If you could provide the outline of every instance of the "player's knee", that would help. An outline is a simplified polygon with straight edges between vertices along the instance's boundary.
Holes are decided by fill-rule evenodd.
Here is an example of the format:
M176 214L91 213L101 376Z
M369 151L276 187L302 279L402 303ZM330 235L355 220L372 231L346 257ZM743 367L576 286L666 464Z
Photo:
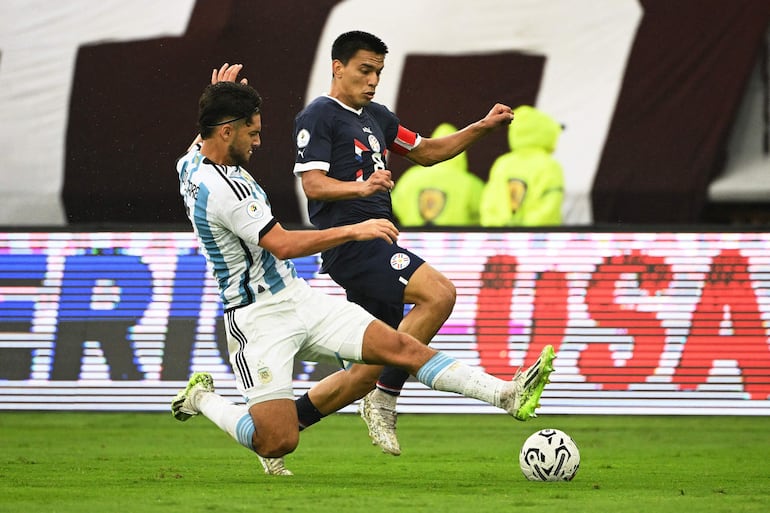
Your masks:
M442 275L440 279L436 281L435 285L431 290L431 301L435 310L443 313L448 317L451 313L456 302L456 287L451 281Z
M454 307L456 300L456 286L448 279L439 273L434 273L430 280L422 282L420 288L411 290L405 295L405 299L410 300L416 305L424 307L428 311L437 315L448 317Z

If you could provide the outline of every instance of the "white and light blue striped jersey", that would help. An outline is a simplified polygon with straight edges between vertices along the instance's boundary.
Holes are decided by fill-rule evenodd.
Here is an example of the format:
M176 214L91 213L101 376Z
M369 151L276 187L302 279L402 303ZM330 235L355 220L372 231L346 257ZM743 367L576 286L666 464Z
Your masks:
M202 250L212 268L225 310L254 303L260 293L276 294L298 276L291 260L279 260L271 253L258 245L260 238L276 224L265 192L244 168L237 166L228 166L215 164L200 153L201 145L197 144L185 155L177 161L180 189L187 213Z

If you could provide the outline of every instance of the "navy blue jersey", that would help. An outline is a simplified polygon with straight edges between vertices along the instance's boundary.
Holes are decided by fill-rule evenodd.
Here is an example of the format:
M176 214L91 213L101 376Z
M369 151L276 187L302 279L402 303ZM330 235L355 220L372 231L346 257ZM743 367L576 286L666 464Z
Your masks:
M405 155L420 142L420 136L400 126L398 118L385 106L373 102L359 110L355 110L328 96L321 96L313 101L296 116L294 129L297 151L294 172L297 176L306 171L318 169L326 172L329 177L343 181L366 181L375 170L387 168L387 157L390 150ZM395 221L389 192L381 192L368 197L328 202L308 200L308 212L311 223L319 229L351 224L374 218L382 218ZM347 244L323 253L324 268L328 266Z
M310 103L295 119L294 135L296 140L297 152L294 173L298 176L304 171L319 169L326 172L329 177L343 181L365 181L376 169L387 169L388 149L404 155L418 143L419 136L399 126L399 119L384 106L373 102L359 111L354 110L328 96L322 96ZM309 200L308 211L311 222L319 229L351 224L374 218L394 219L389 192L381 192L370 197L328 202Z

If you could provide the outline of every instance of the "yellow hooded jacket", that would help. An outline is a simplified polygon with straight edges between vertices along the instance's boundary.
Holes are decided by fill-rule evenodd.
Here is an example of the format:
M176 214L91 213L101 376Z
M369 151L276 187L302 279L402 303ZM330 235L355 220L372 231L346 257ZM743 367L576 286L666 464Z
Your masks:
M564 178L562 166L552 156L562 129L561 125L545 113L531 106L520 106L514 110L514 120L509 127L508 138L511 151L497 158L490 169L490 174L482 195L481 206L481 225L486 226L540 226L559 225L562 221L561 211L564 193Z
M453 158L436 164L430 167L414 166L407 169L397 182L391 194L393 210L401 226L458 226L479 225L479 205L484 184L483 180L469 171L466 153L464 152ZM456 132L458 128L448 123L441 123L430 137L437 138Z

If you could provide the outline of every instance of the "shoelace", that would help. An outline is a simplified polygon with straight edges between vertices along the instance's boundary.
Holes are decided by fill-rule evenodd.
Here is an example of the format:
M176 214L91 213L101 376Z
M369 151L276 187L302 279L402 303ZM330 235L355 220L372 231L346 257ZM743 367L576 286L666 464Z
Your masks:
M277 475L284 474L290 472L285 467L283 458L262 458L263 463L267 468L270 474Z

